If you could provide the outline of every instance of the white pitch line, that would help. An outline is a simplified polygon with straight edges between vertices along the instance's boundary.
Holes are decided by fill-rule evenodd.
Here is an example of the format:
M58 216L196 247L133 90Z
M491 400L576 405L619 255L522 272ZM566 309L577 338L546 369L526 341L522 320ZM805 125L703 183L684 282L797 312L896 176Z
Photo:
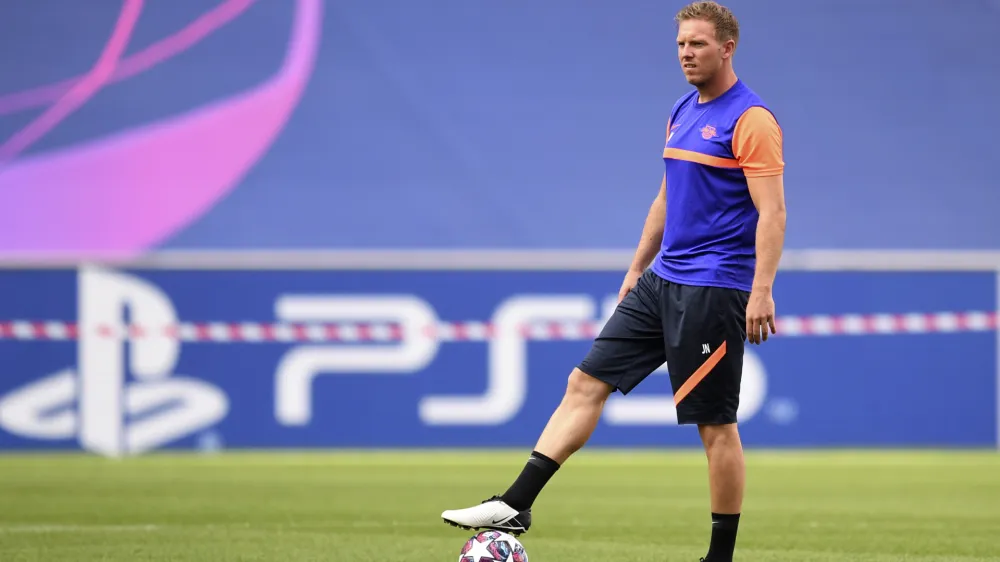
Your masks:
M12 525L0 524L0 534L31 533L70 533L93 532L97 533L112 532L150 532L159 530L160 526L151 524L143 525L86 525L64 524L38 524Z

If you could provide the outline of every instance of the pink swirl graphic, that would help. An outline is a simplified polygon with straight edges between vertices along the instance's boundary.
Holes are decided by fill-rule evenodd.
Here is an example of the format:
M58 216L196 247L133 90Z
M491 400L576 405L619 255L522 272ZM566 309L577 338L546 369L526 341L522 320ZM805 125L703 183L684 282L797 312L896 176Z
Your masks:
M107 81L118 62L134 30L143 6L143 0L126 0L121 13L110 38L93 69L75 84L48 110L0 147L0 165L26 149L94 95Z
M126 0L112 36L92 70L83 76L58 84L0 97L0 114L56 101L47 111L0 147L0 225L0 256L7 258L132 258L197 219L233 188L269 148L298 103L313 68L320 37L322 11L321 0L296 0L292 33L282 66L272 78L249 91L171 118L83 144L17 160L9 160L36 141L110 81L134 75L191 46L244 11L253 0L229 0L177 33L125 59L120 58L142 9L142 0Z
M215 31L236 18L248 9L256 0L227 0L204 14L175 34L161 40L130 56L121 59L108 80L108 85L134 76L192 47ZM0 116L45 105L59 99L83 77L74 77L61 82L10 94L0 95Z

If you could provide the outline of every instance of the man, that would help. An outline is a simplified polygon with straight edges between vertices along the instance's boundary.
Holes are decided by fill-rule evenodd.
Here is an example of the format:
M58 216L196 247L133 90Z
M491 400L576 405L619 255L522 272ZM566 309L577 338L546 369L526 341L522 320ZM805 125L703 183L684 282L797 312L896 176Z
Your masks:
M676 102L669 116L664 154L665 172L659 193L651 205L633 261L620 290L618 306L582 362L570 374L565 395L543 431L523 470L506 492L470 508L444 511L442 518L450 524L469 529L490 528L519 535L530 528L532 502L561 465L587 442L599 419L606 399L615 389L626 394L666 361L680 424L696 424L708 458L712 529L706 562L732 562L744 490L744 459L737 423L744 340L760 345L775 329L772 289L784 240L785 212L783 189L782 132L766 104L735 75L732 59L740 35L737 21L728 9L713 2L694 2L676 15L678 56L684 76L696 88Z

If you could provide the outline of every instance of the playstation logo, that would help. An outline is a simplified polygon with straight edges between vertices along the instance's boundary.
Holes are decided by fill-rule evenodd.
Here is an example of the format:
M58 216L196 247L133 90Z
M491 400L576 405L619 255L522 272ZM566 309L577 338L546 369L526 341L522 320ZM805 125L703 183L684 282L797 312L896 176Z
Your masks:
M0 398L0 428L25 438L53 440L77 438L83 449L102 455L114 457L141 454L212 426L228 415L229 399L220 389L204 381L173 374L180 352L180 341L161 330L152 330L133 341L126 341L127 324L156 327L176 324L177 317L170 299L157 287L137 277L88 266L80 271L78 284L78 367L65 369L15 390ZM100 327L111 327L110 333L101 333ZM126 366L126 344L129 352Z

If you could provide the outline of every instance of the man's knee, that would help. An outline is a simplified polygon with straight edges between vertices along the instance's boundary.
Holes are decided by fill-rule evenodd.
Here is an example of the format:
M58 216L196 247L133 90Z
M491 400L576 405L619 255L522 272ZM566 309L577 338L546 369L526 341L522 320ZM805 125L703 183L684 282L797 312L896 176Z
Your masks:
M726 424L710 425L712 424L699 425L699 433L707 453L715 450L729 448L741 448L741 443L739 434L737 424Z
M606 400L613 390L611 385L592 376L582 371L578 368L574 368L569 376L567 385L566 396L567 400L596 404L602 403Z

